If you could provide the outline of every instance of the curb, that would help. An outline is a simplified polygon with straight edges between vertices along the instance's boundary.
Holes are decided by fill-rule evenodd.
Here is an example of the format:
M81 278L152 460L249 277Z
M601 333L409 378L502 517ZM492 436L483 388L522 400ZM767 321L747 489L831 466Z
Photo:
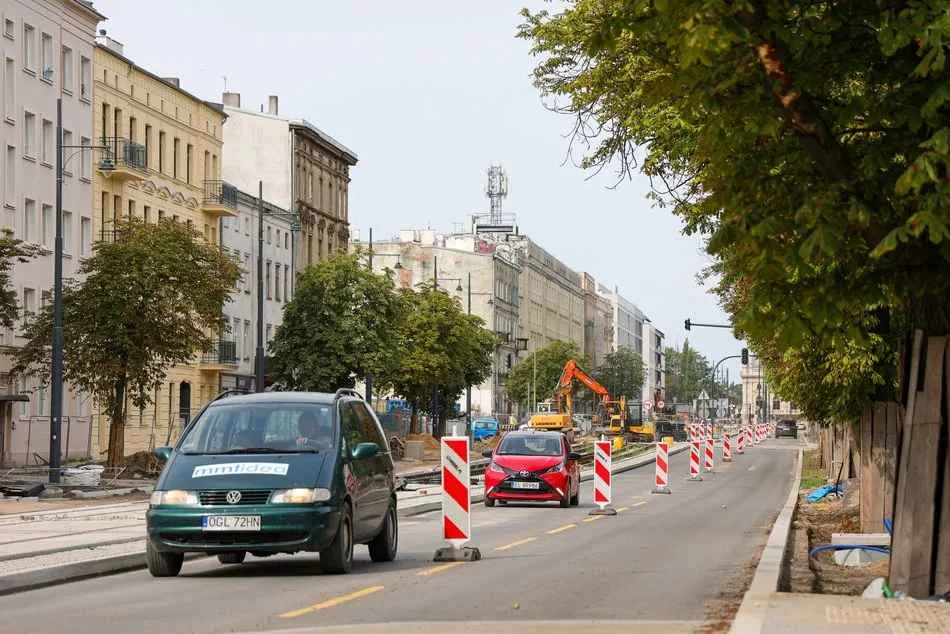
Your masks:
M792 484L787 500L776 519L756 568L755 574L735 616L728 634L757 634L762 631L768 607L769 595L777 591L794 512L799 498L803 457L803 449L799 448L797 453Z

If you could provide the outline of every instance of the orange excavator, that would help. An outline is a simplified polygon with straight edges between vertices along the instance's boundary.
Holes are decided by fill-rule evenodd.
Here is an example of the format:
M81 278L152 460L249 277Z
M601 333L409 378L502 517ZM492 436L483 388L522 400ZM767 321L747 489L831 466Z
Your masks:
M539 403L528 424L530 428L559 431L570 433L573 428L573 383L575 379L579 381L599 397L606 416L606 420L611 431L616 430L622 434L627 418L625 399L614 400L603 386L581 368L575 360L571 359L565 365L554 392L552 400Z

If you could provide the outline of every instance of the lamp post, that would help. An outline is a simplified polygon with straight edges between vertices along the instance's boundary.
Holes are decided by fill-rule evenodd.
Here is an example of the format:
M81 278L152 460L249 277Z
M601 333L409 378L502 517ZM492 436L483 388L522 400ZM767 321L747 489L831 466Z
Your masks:
M373 376L370 372L365 377L365 398L372 408L373 405ZM368 269L372 273L374 264L373 237L373 229L369 227ZM399 253L392 254L384 253L378 255L381 257L394 257L402 259ZM399 259L397 259L394 269L399 270L403 268Z

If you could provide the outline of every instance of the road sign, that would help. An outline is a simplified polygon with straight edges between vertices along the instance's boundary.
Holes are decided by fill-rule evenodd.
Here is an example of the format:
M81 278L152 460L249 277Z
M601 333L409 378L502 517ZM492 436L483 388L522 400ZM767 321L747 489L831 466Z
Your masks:
M643 402L644 409L648 411L651 410L653 405L651 401L648 400Z
M470 471L469 438L465 437L442 437L441 442L442 488L443 537L457 549L471 537L470 495Z
M709 399L708 393L704 390L703 389L697 398L699 400L704 401Z
M658 400L656 406L657 404L657 409L661 409L665 407L665 402L662 400Z
M724 411L721 407L717 409L717 417L720 418L724 417Z

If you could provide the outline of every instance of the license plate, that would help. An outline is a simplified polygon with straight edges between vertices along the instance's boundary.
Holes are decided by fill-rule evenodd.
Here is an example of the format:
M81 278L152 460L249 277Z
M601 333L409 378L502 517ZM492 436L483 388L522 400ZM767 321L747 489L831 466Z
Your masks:
M261 516L219 515L211 515L209 516L203 516L202 528L206 531L261 531Z
M537 482L525 482L515 481L511 483L513 489L539 489L541 485Z

